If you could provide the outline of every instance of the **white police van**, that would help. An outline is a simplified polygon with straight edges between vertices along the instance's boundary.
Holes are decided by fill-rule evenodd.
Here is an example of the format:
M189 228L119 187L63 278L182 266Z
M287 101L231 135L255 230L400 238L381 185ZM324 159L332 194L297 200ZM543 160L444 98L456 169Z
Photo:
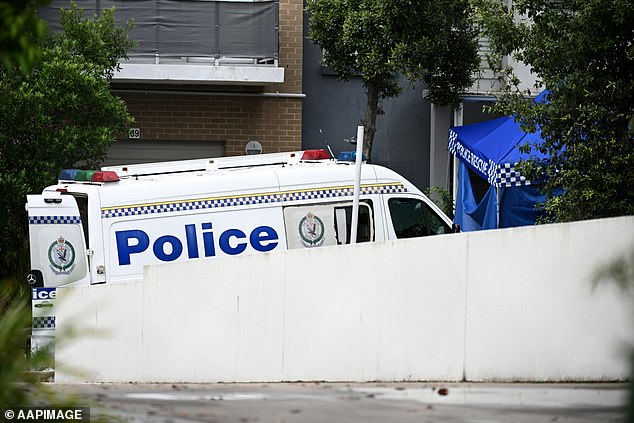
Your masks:
M48 187L40 195L29 195L27 205L29 223L31 270L27 278L33 287L33 324L35 348L51 336L55 326L54 311L55 288L72 284L90 285L119 283L141 279L146 265L218 256L253 254L297 248L309 248L350 243L354 171L353 153L343 153L339 160L333 160L325 150L308 150L303 152L283 153L107 167L99 171L64 170L60 173L58 184ZM441 234L452 232L452 222L421 192L397 173L378 165L363 165L362 170L357 242L367 242Z

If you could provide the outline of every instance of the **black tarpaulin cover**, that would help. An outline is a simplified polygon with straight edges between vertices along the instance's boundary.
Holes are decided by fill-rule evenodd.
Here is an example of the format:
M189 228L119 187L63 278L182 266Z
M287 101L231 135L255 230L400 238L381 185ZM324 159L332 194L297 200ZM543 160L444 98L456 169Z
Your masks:
M195 57L278 58L279 0L251 1L166 0L76 0L75 3L84 10L84 17L90 17L104 9L115 7L115 18L117 22L123 24L133 18L135 25L129 36L140 44L130 52L128 56ZM70 8L70 0L52 0L49 5L39 9L38 14L42 19L46 20L54 31L60 31L59 17L61 8Z

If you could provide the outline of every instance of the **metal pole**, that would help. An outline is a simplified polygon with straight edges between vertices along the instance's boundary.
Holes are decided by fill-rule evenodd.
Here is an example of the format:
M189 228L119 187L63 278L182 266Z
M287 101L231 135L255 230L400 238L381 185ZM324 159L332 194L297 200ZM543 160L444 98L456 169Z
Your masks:
M496 228L497 230L500 226L499 227L500 213L500 189L497 185L496 187Z
M364 126L358 126L357 136L355 166L355 174L353 196L352 218L350 243L354 245L357 241L358 217L359 205L361 170L363 151Z
M453 200L457 202L458 180L458 174L459 160L455 155L453 158L453 173L452 196ZM454 126L463 126L463 103L461 102L458 107L454 111Z

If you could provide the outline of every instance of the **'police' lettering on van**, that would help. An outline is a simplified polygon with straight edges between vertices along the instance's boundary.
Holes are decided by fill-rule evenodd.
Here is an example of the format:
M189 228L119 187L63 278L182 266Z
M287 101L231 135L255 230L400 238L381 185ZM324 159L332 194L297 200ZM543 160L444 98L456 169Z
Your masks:
M55 300L56 298L56 288L33 288L32 291L32 299L33 301L44 300Z
M146 232L140 229L134 229L115 232L119 266L131 265L132 255L144 252L151 246L153 255L158 259L165 262L173 261L179 258L185 248L188 259L199 258L201 253L198 243L198 236L196 224L186 224L184 228L185 244L176 236L168 234L160 236L152 241ZM259 226L253 229L248 236L244 231L236 228L227 229L220 234L216 244L212 222L205 222L200 224L204 257L211 257L216 255L216 246L224 253L228 255L235 255L243 253L249 244L254 250L261 252L267 252L276 248L279 243L279 237L275 229L269 226Z

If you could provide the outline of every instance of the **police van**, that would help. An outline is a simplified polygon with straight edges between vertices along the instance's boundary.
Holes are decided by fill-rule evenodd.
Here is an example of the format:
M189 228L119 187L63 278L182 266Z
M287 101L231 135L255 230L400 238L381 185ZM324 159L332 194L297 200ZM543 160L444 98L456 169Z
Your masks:
M60 172L58 184L45 188L42 194L27 196L31 268L28 278L33 288L33 330L51 331L55 326L53 306L56 286L114 284L142 279L144 265L213 257L264 253L290 249L350 244L351 232L354 171L354 154L343 152L336 161L324 149L295 152L105 167L98 171L68 169ZM362 166L357 242L369 242L452 233L452 222L434 203L403 177L385 167L367 164Z

